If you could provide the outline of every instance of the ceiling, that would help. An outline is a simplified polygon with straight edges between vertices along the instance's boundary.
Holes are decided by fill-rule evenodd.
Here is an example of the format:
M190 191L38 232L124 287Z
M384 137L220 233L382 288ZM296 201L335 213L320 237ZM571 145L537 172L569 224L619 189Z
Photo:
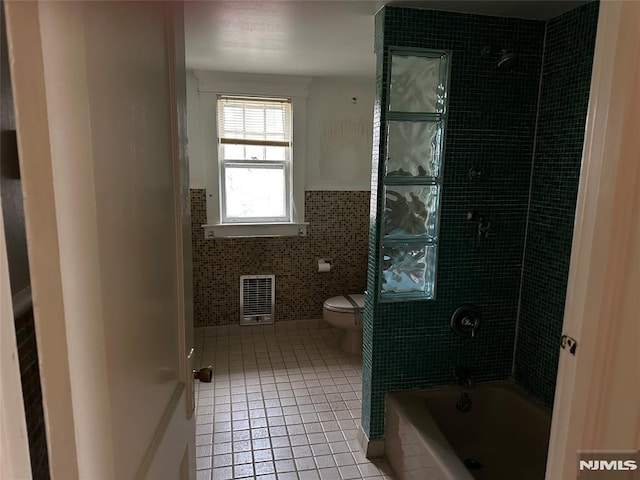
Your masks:
M268 74L316 76L373 76L375 71L375 58L373 50L374 14L385 4L480 14L539 19L551 18L587 2L583 1L535 1L531 0L491 1L472 0L460 1L451 0L417 1L354 0L350 1L330 0L249 0L217 1L185 2L186 63L189 69Z

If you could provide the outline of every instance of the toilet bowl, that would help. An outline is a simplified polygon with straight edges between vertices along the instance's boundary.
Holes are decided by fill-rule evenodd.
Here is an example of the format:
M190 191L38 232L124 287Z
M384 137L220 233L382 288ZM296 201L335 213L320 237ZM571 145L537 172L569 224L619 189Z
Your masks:
M352 353L361 354L362 350L362 328L364 304L364 294L350 294L348 295L338 296L327 299L323 305L323 319L332 326L343 331L343 335L341 343L341 349L347 353Z

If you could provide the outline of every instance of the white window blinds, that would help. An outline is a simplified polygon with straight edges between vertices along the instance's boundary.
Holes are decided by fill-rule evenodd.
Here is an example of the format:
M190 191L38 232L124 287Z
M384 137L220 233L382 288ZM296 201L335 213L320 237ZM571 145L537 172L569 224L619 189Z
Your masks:
M223 144L290 147L292 135L291 128L291 102L286 99L269 99L228 96L220 96L218 102L218 118L219 142Z

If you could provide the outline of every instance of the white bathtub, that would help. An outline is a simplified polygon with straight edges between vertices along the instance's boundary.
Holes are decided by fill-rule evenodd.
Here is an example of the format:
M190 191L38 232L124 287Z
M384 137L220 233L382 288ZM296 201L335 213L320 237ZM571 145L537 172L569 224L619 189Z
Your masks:
M391 393L386 399L385 454L400 480L543 480L544 476L551 419L551 412L530 399L511 383L491 383L469 389L449 388ZM464 390L468 393L472 402L472 408L465 413L459 411L455 405ZM480 461L481 467L469 469L463 462L466 458Z

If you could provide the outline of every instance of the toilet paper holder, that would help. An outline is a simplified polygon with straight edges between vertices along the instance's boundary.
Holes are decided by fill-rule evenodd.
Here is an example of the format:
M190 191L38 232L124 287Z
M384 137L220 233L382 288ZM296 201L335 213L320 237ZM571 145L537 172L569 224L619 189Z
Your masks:
M330 271L333 266L333 263L331 258L323 258L317 257L316 260L316 267L318 272L320 273L324 273Z

